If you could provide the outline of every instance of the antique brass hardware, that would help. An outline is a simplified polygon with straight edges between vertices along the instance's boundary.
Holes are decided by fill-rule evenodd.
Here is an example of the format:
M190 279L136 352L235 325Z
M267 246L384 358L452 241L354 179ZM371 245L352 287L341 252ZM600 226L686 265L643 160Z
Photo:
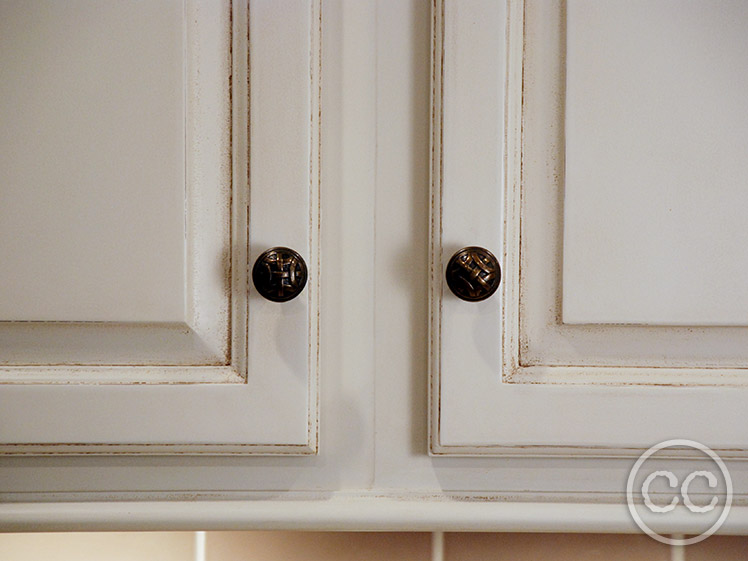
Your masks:
M498 261L494 255L484 247L470 246L461 249L452 256L446 268L446 281L451 291L462 300L475 302L487 299L498 289L501 278L501 269Z
M255 262L252 272L253 282L258 292L265 298L274 302L285 302L294 298L303 291L307 280L307 267L301 255L292 249L285 247L274 247L261 254Z

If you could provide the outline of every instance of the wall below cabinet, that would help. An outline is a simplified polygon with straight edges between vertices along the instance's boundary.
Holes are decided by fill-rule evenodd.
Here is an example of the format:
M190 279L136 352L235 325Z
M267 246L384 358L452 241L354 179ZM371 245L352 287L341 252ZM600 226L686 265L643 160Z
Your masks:
M665 561L676 558L691 561L743 561L748 553L748 537L715 536L677 552L644 536L605 534L446 533L441 535L422 532L313 532L249 531L245 532L175 532L0 534L0 561L13 561L138 561L157 559L164 561L356 561L376 561L380 559L395 561L484 561L490 559L574 561L598 560L613 561Z

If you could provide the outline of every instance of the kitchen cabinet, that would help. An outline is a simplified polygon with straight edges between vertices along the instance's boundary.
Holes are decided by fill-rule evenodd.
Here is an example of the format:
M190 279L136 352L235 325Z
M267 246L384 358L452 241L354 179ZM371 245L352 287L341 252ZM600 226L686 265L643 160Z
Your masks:
M296 3L280 8L258 3L248 26L247 6L242 3L164 1L134 5L93 2L2 2L3 107L3 297L2 301L1 428L4 454L132 454L315 453L317 438L318 178L319 114L319 6ZM309 285L303 297L280 306L260 298L248 281L248 265L270 246L297 247L309 264ZM253 177L253 190L246 189L248 173Z
M721 531L742 532L748 525L745 421L740 276L748 267L735 238L740 222L742 168L718 166L719 197L704 184L709 158L739 146L742 101L737 93L710 108L732 135L695 161L698 135L682 133L678 152L661 138L681 117L648 106L653 93L665 92L657 107L676 107L673 82L690 79L698 96L716 95L687 73L672 71L674 81L634 88L672 61L673 52L640 65L641 52L620 53L629 36L654 51L663 35L690 46L671 67L720 72L709 57L688 64L704 42L721 52L740 47L740 33L714 34L725 25L698 12L673 19L672 4L644 17L638 4L595 11L596 3L474 0L323 2L249 0L248 4L185 4L188 47L191 27L213 22L211 59L197 57L200 83L218 97L213 103L184 89L186 123L217 136L200 145L187 133L184 154L197 153L202 173L217 173L214 205L204 199L195 174L186 174L187 221L172 216L172 239L193 229L170 289L152 282L168 299L203 286L188 275L214 274L197 263L224 263L230 248L231 283L216 287L209 310L233 338L216 366L215 352L198 367L177 346L156 346L151 353L173 352L167 373L131 364L109 376L93 365L52 378L48 362L22 367L37 377L27 384L13 371L2 388L2 516L7 528L281 528L637 531L625 503L626 480L638 455L660 441L676 438L696 440L716 450L730 467L734 506ZM263 301L248 278L254 259L273 245L295 248L307 262L310 282L300 297L282 304ZM465 246L483 246L497 256L503 275L498 293L481 302L462 302L447 287L444 274L450 256ZM166 315L150 317L151 306L125 306L96 321L126 322L115 313L135 313L147 344L159 340L144 329L161 328ZM686 283L690 250L701 266L726 272L719 282ZM664 531L687 533L698 529L681 509L659 526ZM745 10L739 4L715 3L713 12L737 29ZM692 455L675 452L661 460L679 473L696 464ZM178 154L183 134L166 131ZM647 118L637 124L630 107L641 107ZM146 249L155 243L144 234L135 242ZM691 27L703 43L677 33ZM681 160L701 175L680 173ZM747 79L730 72L728 85ZM626 169L642 175L627 183Z
M432 376L432 447L436 453L501 454L628 454L678 436L712 444L726 456L745 457L747 439L744 295L742 277L747 266L742 220L733 209L745 207L747 171L738 152L748 128L742 126L746 105L736 89L748 76L728 69L718 56L734 62L746 51L740 26L748 16L742 4L719 2L690 5L606 2L509 2L505 58L496 18L478 18L463 5L446 2L438 17L441 41L436 65L438 110L434 128L435 159L432 210ZM468 305L452 295L441 280L445 262L461 245L483 245L504 257L502 297ZM507 75L507 90L495 87Z

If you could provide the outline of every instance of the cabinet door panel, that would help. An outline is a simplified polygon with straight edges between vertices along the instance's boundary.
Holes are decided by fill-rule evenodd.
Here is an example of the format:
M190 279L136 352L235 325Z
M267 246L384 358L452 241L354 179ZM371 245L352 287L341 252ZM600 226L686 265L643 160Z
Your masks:
M742 2L593 2L574 0L567 2L564 133L565 167L563 214L563 323L583 324L712 325L734 326L748 324L748 255L743 230L748 167L743 148L748 142L748 101L742 93L748 86L748 73L743 54L748 51L745 23L748 19L748 6Z
M183 75L184 25L181 1L153 2L134 10L125 5L96 6L93 2L5 2L0 5L1 130L0 179L3 187L0 211L0 286L0 318L6 321L184 322L184 162L185 143Z
M677 437L695 439L739 457L747 448L745 407L748 358L741 281L748 269L738 208L744 207L748 170L733 162L744 131L738 124L745 115L741 81L730 64L710 63L718 53L725 61L744 56L742 28L747 15L741 4L721 3L709 18L701 17L702 8L660 3L657 18L637 3L511 1L497 9L493 2L458 3L446 0L435 11L432 321L432 452L439 453L488 454L632 454L659 441ZM462 302L451 294L443 280L445 264L457 246L480 245L502 248L502 294L480 303ZM484 111L485 121L474 120L470 128L453 122L475 106ZM708 98L713 106L686 122L682 119ZM470 154L453 148L482 138ZM503 136L494 114L505 109ZM636 88L648 71L659 78ZM671 63L667 73L656 72L658 61ZM489 180L471 181L477 167ZM694 59L687 54L692 50L713 52ZM451 174L460 167L474 170L469 174ZM689 49L677 48L686 33ZM497 35L505 49L490 46ZM503 193L502 207L495 203L497 191ZM505 154L498 164L491 154ZM652 109L664 103L667 111Z
M272 2L188 1L169 0L126 6L81 0L70 3L51 0L22 2L2 1L2 83L3 145L8 147L0 159L4 203L0 216L3 295L0 299L0 449L9 454L106 453L310 453L316 450L317 310L318 286L319 3L291 2L279 11ZM295 248L306 261L310 276L306 290L292 302L274 305L253 292L247 271L255 258L269 247L281 245Z

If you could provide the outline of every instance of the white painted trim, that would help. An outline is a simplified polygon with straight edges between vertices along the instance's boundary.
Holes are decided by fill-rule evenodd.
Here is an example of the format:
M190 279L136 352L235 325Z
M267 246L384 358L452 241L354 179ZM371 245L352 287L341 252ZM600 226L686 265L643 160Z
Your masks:
M206 531L196 531L194 537L194 561L207 561L206 552Z
M428 412L429 419L428 424L430 451L439 446L440 419L441 367L441 291L442 281L441 206L441 172L443 156L442 139L443 62L444 50L443 44L444 34L443 26L444 12L444 2L439 0L434 0L432 9L431 96L430 146L431 162L430 175L431 197L430 206L429 251L429 328L428 347L429 395L431 402Z
M309 444L204 444L101 444L95 443L71 444L50 443L16 444L0 444L0 454L10 456L32 456L36 457L53 456L118 456L146 455L151 456L241 456L245 455L264 456L303 456L316 454L317 450L313 445L314 441L310 438Z
M674 544L670 546L670 561L686 561L686 550L684 545L676 545ZM681 534L670 535L671 539L683 539L686 537Z
M563 322L561 312L562 254L560 247L563 230L563 193L565 152L564 137L565 58L562 52L565 39L565 4L561 1L537 3L509 0L507 116L507 196L505 269L513 276L502 283L506 292L504 381L512 383L610 385L701 386L746 386L748 355L745 351L746 328L739 326L656 326L613 324L572 325Z
M236 355L229 358L229 350L246 349L246 326L237 321L232 326L230 308L233 301L246 306L246 291L238 289L246 284L246 273L230 276L233 263L246 262L247 228L231 230L232 197L241 199L240 191L247 190L241 173L235 182L232 173L232 143L246 134L246 115L238 120L244 127L232 126L232 59L232 44L247 33L246 19L231 13L241 11L241 1L217 0L209 5L195 0L185 0L183 17L185 166L184 174L185 272L185 322L29 321L0 321L1 338L0 383L25 384L55 384L67 382L82 384L225 383L246 382L246 358ZM216 272L216 256L221 254L230 246L233 252ZM233 86L233 98L242 98L242 83ZM234 60L234 75L247 60ZM234 203L233 212L241 206ZM246 268L233 266L239 272Z
M40 375L38 368L27 366L10 368L2 370L8 377L4 384L22 384L73 385L84 384L107 385L127 385L135 383L140 385L159 384L235 383L240 384L245 382L245 377L231 366L116 366L101 366L71 367L63 366L47 366ZM184 380L189 376L189 382Z
M244 277L232 275L246 253L239 248L247 245L246 229L232 229L232 214L238 214L237 202L245 188L242 173L235 177L233 143L241 141L245 134L237 124L246 123L246 117L234 114L235 97L241 97L246 86L231 79L239 66L246 66L246 61L232 55L237 42L247 35L246 17L242 17L241 2L221 0L219 6L188 0L185 4L186 32L185 120L186 140L185 225L186 229L185 266L185 308L187 323L226 364L230 359L229 352L247 335L240 325L232 325L232 304L234 300L246 301L246 291L237 290ZM224 256L217 266L215 256ZM232 251L227 256L227 242ZM246 378L246 368L241 375Z
M65 503L21 503L0 505L0 530L7 532L49 531L236 530L437 531L641 533L630 518L626 504L515 503L507 502L462 502L434 499L399 499L392 497L335 496L324 500L294 501L224 501ZM744 534L748 532L748 507L733 507L728 519L720 530L720 534ZM669 533L691 533L701 531L692 525L693 517L672 515L658 531Z
M433 531L431 537L431 561L444 561L444 531Z

